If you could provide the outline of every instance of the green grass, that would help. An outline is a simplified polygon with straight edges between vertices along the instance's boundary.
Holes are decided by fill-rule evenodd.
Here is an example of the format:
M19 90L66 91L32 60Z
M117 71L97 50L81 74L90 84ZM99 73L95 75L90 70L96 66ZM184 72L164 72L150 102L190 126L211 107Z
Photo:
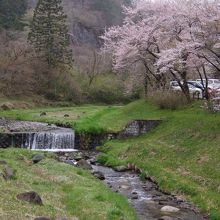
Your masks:
M137 218L134 212L129 206L125 198L117 194L112 192L101 182L96 179L88 172L63 163L60 163L51 158L51 154L45 154L46 158L34 166L31 162L31 158L34 153L33 152L21 149L2 149L0 152L0 160L5 160L15 172L15 178L9 181L6 181L0 176L0 219L8 220L11 219L21 220L26 219L31 219L37 216L46 216L55 219L55 217L62 216L71 219L74 217L81 220L104 220L102 219L114 220L124 218L124 219L137 220ZM16 199L16 194L28 191L36 191L41 196L44 206L35 205L20 201ZM0 172L4 167L4 165L0 165Z
M211 219L216 220L220 220L220 114L212 114L201 108L202 103L197 102L187 107L173 111L169 110L160 110L149 102L141 100L129 104L125 106L87 106L68 108L59 108L21 111L17 110L1 112L3 116L19 119L47 121L53 123L62 121L65 125L68 123L78 131L94 132L105 131L120 131L131 119L162 119L163 123L151 132L138 138L133 138L126 140L116 140L105 143L101 150L105 153L100 159L103 163L113 166L130 162L137 164L142 170L144 175L153 176L164 190L176 193L192 202L202 211L210 214ZM73 114L80 114L81 117L64 119L63 117L53 117L49 114L45 117L38 117L41 111L63 113L67 111ZM100 200L104 199L101 197L96 197ZM118 212L112 211L113 214Z
M78 132L90 132L99 133L106 129L106 126L101 123L99 123L99 119L104 115L116 111L122 107L116 106L104 106L84 105L86 106L75 107L53 108L40 108L28 110L19 109L17 110L4 111L0 112L0 115L7 118L19 120L37 121L44 122L51 124L60 124L69 126L73 128ZM48 114L45 116L40 116L40 112L45 112ZM67 114L71 117L64 118L64 115Z

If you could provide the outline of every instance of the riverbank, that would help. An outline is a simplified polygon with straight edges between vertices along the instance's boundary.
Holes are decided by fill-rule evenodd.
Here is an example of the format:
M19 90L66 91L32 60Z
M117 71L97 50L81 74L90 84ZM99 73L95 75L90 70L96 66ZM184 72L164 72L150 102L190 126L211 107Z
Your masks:
M49 153L40 153L44 155L43 160L36 164L32 164L32 158L36 153L28 150L11 148L9 149L0 149L0 172L7 166L13 171L13 175L10 180L5 180L1 175L0 180L0 219L9 220L9 219L24 220L24 219L31 220L41 216L47 217L51 219L58 219L58 217L66 218L70 220L88 219L91 220L113 220L120 219L137 220L134 210L130 208L126 199L118 194L114 193L98 180L89 173L91 172L78 168L76 168L67 164L58 162L57 160L53 159L53 154ZM16 198L17 194L30 191L36 191L41 197L43 205L37 205L21 201Z
M194 203L199 209L205 213L209 213L212 220L220 220L220 143L220 114L212 114L201 108L199 102L187 107L173 111L160 109L148 102L141 100L125 106L85 106L69 108L38 109L22 111L18 110L6 111L0 114L4 117L8 117L23 120L42 121L52 123L58 123L75 128L77 132L95 132L104 131L115 132L119 131L130 121L134 119L161 119L163 122L159 126L149 133L140 137L124 140L114 140L106 143L99 149L105 153L98 159L104 164L113 166L130 163L134 163L143 171L142 175L152 176L158 182L163 190L177 194L182 198ZM43 112L47 113L44 117L39 115ZM69 114L69 117L64 117L65 114Z

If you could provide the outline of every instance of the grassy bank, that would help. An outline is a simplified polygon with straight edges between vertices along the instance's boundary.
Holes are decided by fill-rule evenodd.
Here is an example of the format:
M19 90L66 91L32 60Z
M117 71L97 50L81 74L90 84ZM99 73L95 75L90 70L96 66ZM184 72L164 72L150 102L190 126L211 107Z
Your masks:
M220 219L220 114L211 114L199 108L198 104L184 109L173 111L159 110L152 106L146 104L141 106L146 108L142 114L137 118L161 118L164 120L162 124L151 132L141 137L124 140L120 141L116 140L106 143L101 149L105 154L99 158L102 163L113 166L129 163L135 163L147 175L155 178L161 188L169 192L174 192L178 194L183 198L192 202L201 210L210 214L211 219L216 220ZM132 112L132 106L128 106L128 108L124 109L124 113L128 112ZM132 114L137 115L138 111L136 107Z
M177 193L182 197L192 202L200 208L203 212L208 212L213 220L220 220L220 118L220 114L211 114L200 107L201 103L194 103L193 105L173 111L169 110L160 110L155 106L148 102L141 100L125 106L87 106L68 108L27 110L22 112L18 110L8 111L1 113L4 116L19 119L44 121L52 123L59 122L70 125L78 131L120 131L131 119L162 119L163 123L151 132L140 137L121 141L116 140L105 143L102 149L105 153L100 159L102 162L113 166L130 162L137 164L147 175L153 176L164 190ZM41 118L38 114L43 111L47 112L47 116ZM65 113L69 113L70 117L66 118L62 117Z
M31 162L33 152L20 149L9 149L5 150L0 150L0 160L5 160L15 172L15 176L12 180L6 181L0 176L0 219L8 220L11 219L21 220L28 219L33 219L38 216L45 216L54 219L59 216L66 217L73 220L87 220L88 218L92 220L105 219L112 220L124 218L125 219L135 220L137 219L132 209L129 207L125 198L117 194L112 192L99 181L94 178L89 172L71 166L66 164L55 161L50 154L45 154L46 158L34 166ZM35 205L20 201L16 199L16 194L28 191L36 191L42 198L44 206ZM0 165L0 170L4 169L4 165Z

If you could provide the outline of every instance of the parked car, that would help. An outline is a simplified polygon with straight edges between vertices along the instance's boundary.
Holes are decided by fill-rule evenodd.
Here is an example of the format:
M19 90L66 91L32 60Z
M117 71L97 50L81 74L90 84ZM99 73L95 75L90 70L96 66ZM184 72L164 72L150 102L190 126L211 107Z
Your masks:
M188 82L189 91L192 96L193 94L193 97L202 99L204 96L204 91L203 87L199 82L193 81L188 81L187 84ZM176 91L182 91L182 90L177 81L171 81L170 84L171 90Z
M208 88L213 89L211 90L219 89L220 87L220 80L218 79L208 79ZM206 79L200 80L202 79L197 79L196 81L201 83L201 85L203 81L204 85L206 84Z
M213 97L220 97L220 80L218 79L208 79L208 91L211 95ZM202 79L197 79L196 81L201 83L201 85L203 81L204 87L206 83L206 79L200 80Z

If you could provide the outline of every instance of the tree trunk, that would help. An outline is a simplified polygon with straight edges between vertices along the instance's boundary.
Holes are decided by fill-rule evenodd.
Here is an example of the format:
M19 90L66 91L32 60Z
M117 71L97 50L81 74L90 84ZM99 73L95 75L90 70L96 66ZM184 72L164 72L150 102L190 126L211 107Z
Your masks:
M144 79L144 93L145 99L147 97L148 93L148 78L147 74L145 74Z

